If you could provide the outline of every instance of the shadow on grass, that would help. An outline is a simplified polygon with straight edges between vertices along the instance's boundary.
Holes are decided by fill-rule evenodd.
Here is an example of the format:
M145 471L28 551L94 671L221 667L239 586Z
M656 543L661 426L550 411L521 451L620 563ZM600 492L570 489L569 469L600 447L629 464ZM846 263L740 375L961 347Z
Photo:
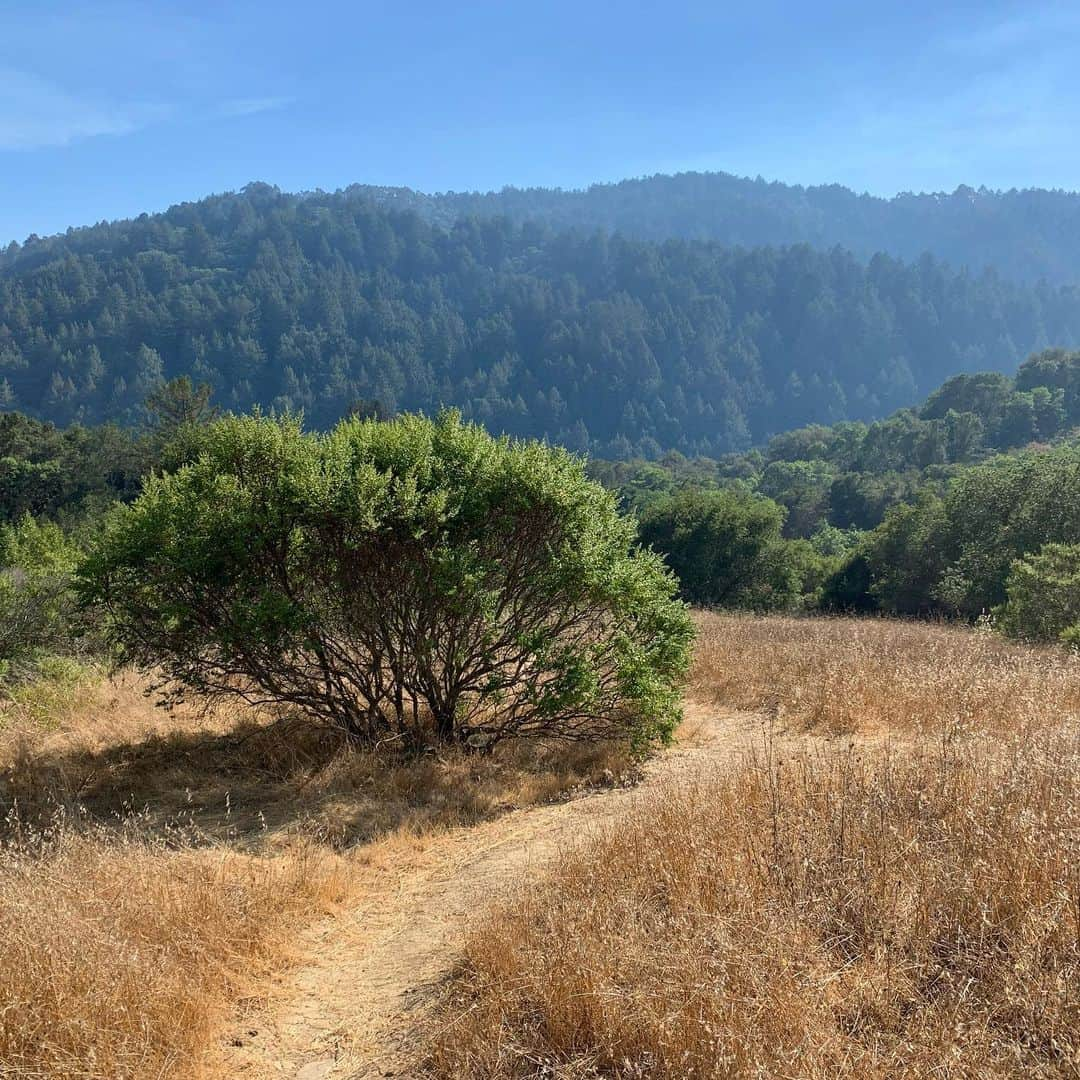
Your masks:
M347 745L339 736L293 717L258 723L243 720L230 730L179 730L93 748L69 746L35 748L31 743L15 749L0 772L0 837L16 829L39 828L59 815L69 824L80 819L106 827L205 842L228 840L255 848L301 834L340 849L367 842L398 831L415 833L475 823L515 807L550 801L574 789L609 783L633 768L623 750L609 745L507 744L488 757L454 751L417 757L386 748L376 751Z

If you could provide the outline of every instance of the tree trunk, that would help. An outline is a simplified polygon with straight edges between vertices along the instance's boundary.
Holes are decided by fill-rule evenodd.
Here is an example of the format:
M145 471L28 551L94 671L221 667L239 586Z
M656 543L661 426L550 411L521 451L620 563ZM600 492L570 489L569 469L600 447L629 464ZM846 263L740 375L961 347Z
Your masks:
M433 711L436 737L440 743L453 743L456 738L455 716L456 712L456 702L448 702Z

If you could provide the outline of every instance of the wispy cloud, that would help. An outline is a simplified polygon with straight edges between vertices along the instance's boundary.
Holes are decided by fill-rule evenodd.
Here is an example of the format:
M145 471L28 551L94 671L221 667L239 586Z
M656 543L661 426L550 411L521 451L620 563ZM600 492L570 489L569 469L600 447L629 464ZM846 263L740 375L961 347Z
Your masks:
M226 116L248 116L284 108L294 103L295 98L288 96L269 96L261 97L230 99L220 104L219 111Z
M131 133L170 116L174 110L169 105L145 102L117 102L73 94L57 84L20 70L0 67L0 150L25 150L66 145L81 139L106 135L116 136Z

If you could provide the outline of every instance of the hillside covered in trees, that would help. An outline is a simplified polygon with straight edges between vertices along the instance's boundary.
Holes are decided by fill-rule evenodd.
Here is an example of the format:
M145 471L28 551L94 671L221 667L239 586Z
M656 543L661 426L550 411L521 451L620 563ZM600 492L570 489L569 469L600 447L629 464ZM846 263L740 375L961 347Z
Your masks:
M762 448L712 459L669 452L656 461L589 459L588 473L617 494L622 507L638 516L641 540L664 554L690 600L699 604L760 609L829 607L972 616L1002 602L1013 562L1077 535L1074 493L1080 442L1080 352L1049 350L1026 359L1013 379L997 372L951 377L919 407L904 409L883 420L810 426L777 435ZM144 403L148 421L138 427L72 425L63 429L16 412L0 414L0 530L15 528L16 548L37 551L40 546L32 519L59 524L77 544L93 538L111 505L136 499L147 475L191 460L202 431L219 414L208 389L181 378L164 385ZM1067 611L1064 626L1080 620Z
M695 240L646 241L476 216L446 224L372 199L370 190L298 196L255 184L241 192L174 207L169 212L11 245L0 258L0 405L61 424L143 420L145 399L164 381L184 375L212 385L221 407L304 410L309 425L325 428L354 406L387 412L456 406L495 432L540 437L611 458L655 457L672 448L693 456L742 450L784 430L812 423L872 420L919 400L951 374L981 370L1011 371L1032 348L1080 343L1080 288L1014 284L997 275L954 272L926 255L910 265L880 254L865 263L840 250L819 253L808 246L746 250Z
M620 493L624 505L638 512L643 539L666 554L691 601L707 605L761 609L795 607L989 619L1014 636L1051 640L1066 632L1070 643L1080 643L1080 503L1080 353L1051 350L1028 358L1013 378L992 372L950 378L921 405L876 422L809 426L776 436L763 448L714 460L669 453L658 461L591 461L592 474Z
M378 189L383 199L409 203L444 221L467 214L505 214L517 221L540 220L557 227L602 228L642 239L663 240L673 236L745 246L806 244L826 250L838 245L867 260L880 251L910 261L927 251L955 266L978 272L989 266L1017 281L1080 282L1080 194L1042 189L998 191L961 186L951 193L904 193L889 199L858 193L837 184L806 187L718 173L687 172L592 185L584 190L506 188L498 192L425 196L399 189Z
M876 527L891 508L926 493L941 494L960 471L996 456L1030 449L1037 454L1057 444L1075 444L1080 425L1080 353L1053 348L1027 358L1013 377L994 372L965 373L948 379L921 403L869 424L845 421L834 425L810 425L778 434L761 447L716 458L693 458L671 451L655 461L592 459L592 474L622 495L624 504L641 512L683 488L739 488L780 505L785 536L806 539L836 529L853 534ZM824 542L835 546L839 538L830 535Z

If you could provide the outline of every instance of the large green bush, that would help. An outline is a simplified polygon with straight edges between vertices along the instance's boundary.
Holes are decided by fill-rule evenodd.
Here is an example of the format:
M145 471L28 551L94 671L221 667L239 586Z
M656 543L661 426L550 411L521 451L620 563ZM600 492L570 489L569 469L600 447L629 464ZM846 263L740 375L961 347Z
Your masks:
M785 510L770 500L733 489L687 489L652 504L643 515L640 528L642 540L663 554L679 579L684 597L690 602L708 606L770 610L792 607L800 601L804 580L814 572L806 563L819 561L810 545L789 543L781 538Z
M627 736L640 740L666 736L678 718L678 684L687 664L693 626L659 557L637 548L633 521L618 514L614 497L586 477L580 460L539 443L498 440L449 413L434 421L408 415L389 422L349 419L326 435L304 433L295 419L227 418L203 428L193 460L173 473L151 477L134 505L120 509L80 572L82 600L105 611L108 636L124 660L166 674L171 698L187 688L213 697L234 694L296 708L363 738L422 742L432 737L487 746L505 737L537 734L568 738Z

